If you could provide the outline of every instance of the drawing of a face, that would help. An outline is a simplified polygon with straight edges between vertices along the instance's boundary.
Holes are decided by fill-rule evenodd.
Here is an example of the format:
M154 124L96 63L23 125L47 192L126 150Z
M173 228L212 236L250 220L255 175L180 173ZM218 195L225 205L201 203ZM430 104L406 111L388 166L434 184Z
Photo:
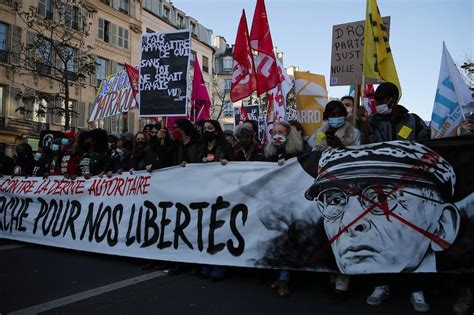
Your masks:
M451 212L456 212L454 206L445 204L439 199L439 195L430 188L405 187L386 184L364 186L361 192L357 187L349 187L345 189L334 187L322 190L316 198L317 205L324 218L324 226L326 234L329 239L336 237L331 246L340 270L345 273L357 273L376 272L380 270L384 272L399 272L416 270L432 252L431 246L438 248L437 243L429 236L420 231L427 231L435 237L443 230L445 235L439 235L446 239L446 233L454 234L454 239L457 232L456 225L453 221L457 216ZM338 236L336 235L347 227L346 231ZM440 220L443 215L450 221Z
M436 153L419 144L399 142L393 142L391 148L383 144L372 145L349 149L332 149L324 151L319 162L318 174L315 183L306 193L306 198L315 201L316 207L322 215L325 233L329 241L339 269L342 273L352 274L386 272L436 272L435 252L446 250L455 240L459 229L460 219L459 211L453 204L446 201L446 196L452 196L453 186L455 179L452 167Z

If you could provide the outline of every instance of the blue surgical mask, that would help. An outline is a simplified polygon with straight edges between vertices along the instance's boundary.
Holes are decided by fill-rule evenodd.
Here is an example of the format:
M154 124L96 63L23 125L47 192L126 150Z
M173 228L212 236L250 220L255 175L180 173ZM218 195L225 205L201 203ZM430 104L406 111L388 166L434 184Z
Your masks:
M392 112L392 108L390 108L388 107L388 103L384 103L376 106L377 112L378 114L383 115L388 115Z
M345 121L345 117L336 117L334 118L329 118L328 121L329 125L333 128L339 128L344 125Z
M61 144L64 145L68 145L70 140L67 138L62 138L61 140Z
M41 159L42 154L40 152L36 152L38 153L35 153L34 158L37 162L38 161Z
M56 152L60 150L60 145L57 144L53 144L52 147L52 151Z

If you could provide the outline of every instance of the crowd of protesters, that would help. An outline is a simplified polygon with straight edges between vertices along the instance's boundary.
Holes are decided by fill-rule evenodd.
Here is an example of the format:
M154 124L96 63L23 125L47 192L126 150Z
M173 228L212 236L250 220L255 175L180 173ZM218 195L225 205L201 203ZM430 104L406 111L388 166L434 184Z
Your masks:
M429 129L423 120L398 103L399 94L396 85L385 83L379 86L374 95L376 101L378 114L369 116L362 106L354 111L354 99L349 96L329 102L325 107L322 126L310 137L305 138L302 125L297 121L274 123L271 138L263 144L258 138L258 122L247 120L234 131L223 131L218 121L214 120L199 121L194 123L186 119L176 120L171 131L158 123L146 125L139 133L109 134L101 129L79 132L65 131L61 137L57 138L48 146L40 146L35 153L29 144L19 144L13 159L5 155L4 148L0 146L0 174L15 176L62 176L71 179L81 176L88 178L92 176L106 176L144 170L149 171L177 165L185 166L189 163L219 163L224 166L230 161L262 161L275 162L280 167L289 159L313 150L321 151L331 147L338 148L362 144L395 140L423 141L429 139ZM428 311L429 307L422 294L427 282L420 280L423 275L409 274L409 280L412 291L411 300L417 311ZM378 305L388 298L390 278L373 275L375 289L366 302L371 305ZM277 290L279 296L286 297L290 295L289 282L291 273L287 270L280 270L276 281L270 286ZM226 270L223 266L200 266L198 271L202 276L217 280L223 280ZM348 290L349 276L335 273L332 278L337 293L343 294ZM466 286L456 308L461 309L470 303L472 298L470 289ZM170 268L170 274L176 274L190 266L179 263L171 265L165 264L163 268ZM411 132L407 134L396 133L404 126ZM157 268L162 265L152 262L144 268ZM472 130L472 126L463 125L464 130Z

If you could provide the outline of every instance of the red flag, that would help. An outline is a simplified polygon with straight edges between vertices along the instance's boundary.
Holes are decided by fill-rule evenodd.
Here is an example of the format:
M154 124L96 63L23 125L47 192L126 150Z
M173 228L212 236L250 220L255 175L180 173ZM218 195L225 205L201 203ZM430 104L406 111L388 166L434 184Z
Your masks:
M129 80L134 96L135 100L137 104L137 108L139 108L138 93L139 77L139 73L138 69L135 68L130 65L126 64L125 65Z
M199 63L196 57L194 64L194 75L193 80L192 99L192 116L195 121L206 119L210 119L210 106L211 104L210 99L202 74Z
M247 120L249 120L249 117L245 107L243 103L243 101L241 107L240 120L240 124L242 124Z
M250 47L248 30L245 13L245 10L243 10L237 33L233 54L234 63L233 70L230 95L232 102L236 102L252 94L257 88L252 52Z
M264 2L264 0L257 0L250 36L250 44L251 48L257 51L258 55L256 61L257 94L261 94L275 87L278 83L279 78L278 73L276 60L273 48L272 40Z

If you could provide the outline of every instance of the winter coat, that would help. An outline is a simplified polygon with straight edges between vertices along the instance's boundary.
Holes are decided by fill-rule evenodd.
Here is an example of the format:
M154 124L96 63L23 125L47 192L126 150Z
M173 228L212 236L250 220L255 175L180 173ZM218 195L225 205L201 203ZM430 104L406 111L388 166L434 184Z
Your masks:
M337 129L334 134L340 139L342 143L345 147L355 145L360 145L360 134L359 130L355 129L347 120L343 126ZM327 143L326 133L330 128L329 122L325 121L321 127L317 130L315 134L313 146L314 150L319 151L323 151L329 147Z
M394 123L391 119L391 115L380 115L380 114L369 117L368 125L368 133L362 133L361 138L361 142L365 144L389 141L398 140L414 141L421 142L419 141L429 140L430 136L430 130L421 118L415 114L409 113L407 109L400 105L396 105L398 113Z

